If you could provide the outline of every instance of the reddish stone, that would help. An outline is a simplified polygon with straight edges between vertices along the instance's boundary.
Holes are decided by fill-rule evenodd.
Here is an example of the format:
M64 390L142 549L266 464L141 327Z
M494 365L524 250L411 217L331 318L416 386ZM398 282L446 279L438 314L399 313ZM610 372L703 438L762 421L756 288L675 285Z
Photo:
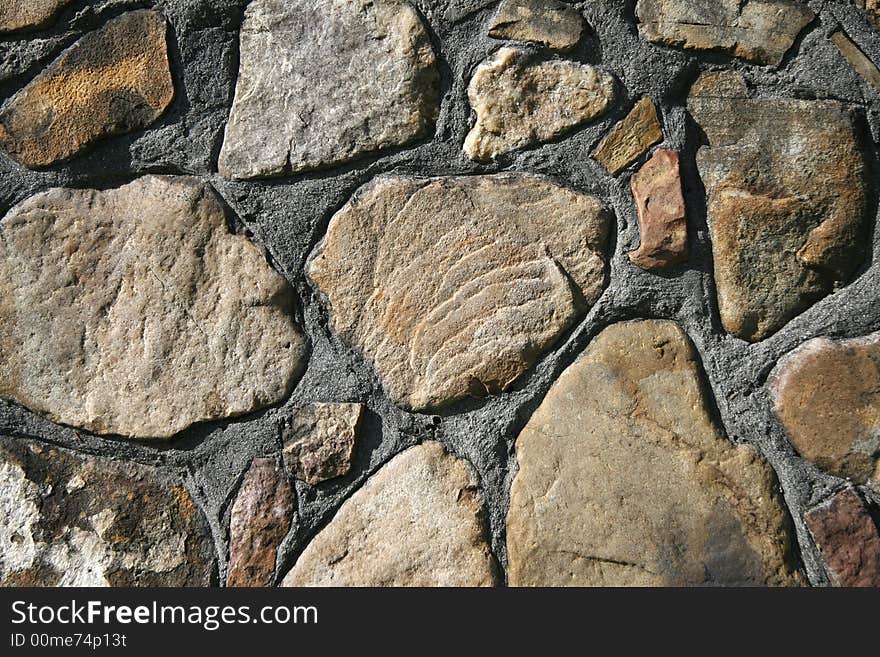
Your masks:
M854 587L880 587L880 532L859 496L853 490L845 490L836 494L827 505L809 511L805 517L806 523L824 558L829 575L837 586Z
M686 213L680 178L678 152L660 149L656 151L652 156L631 179L631 188L637 207L641 242L638 249L628 254L632 262L641 268L651 270L661 269L683 261L687 256L687 242Z

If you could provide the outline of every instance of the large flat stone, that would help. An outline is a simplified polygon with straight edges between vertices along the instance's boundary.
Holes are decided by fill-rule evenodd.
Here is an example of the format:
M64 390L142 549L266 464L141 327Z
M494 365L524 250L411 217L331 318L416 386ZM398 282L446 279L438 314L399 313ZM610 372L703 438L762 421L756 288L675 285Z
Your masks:
M261 251L243 235L230 234L223 208L216 194L193 178L148 176L109 191L55 189L36 195L13 208L0 223L0 393L53 420L99 433L148 438L168 438L196 422L244 414L282 400L290 393L304 356L304 339L290 316L294 294L285 279L271 269Z
M834 101L750 98L743 80L736 72L706 73L693 85L688 102L689 110L706 135L707 145L699 149L696 162L707 194L707 212L712 244L715 280L722 323L730 334L754 342L766 338L820 299L844 284L863 260L866 246L866 168L861 146L848 107Z
M774 474L750 446L730 444L713 421L698 358L686 335L675 323L664 320L614 324L596 337L583 354L558 379L516 440L516 455L520 468L513 482L507 524L510 584L516 586L610 586L785 585L800 583L791 552L793 540Z
M554 50L566 51L575 47L581 39L585 26L585 21L580 12L566 3L555 0L502 0L490 24L489 35L494 38L514 40L538 43Z
M614 102L614 78L591 66L563 60L544 61L526 50L504 47L477 67L469 84L468 96L477 119L464 144L464 150L472 160L487 161L513 150L553 139L602 115Z
M391 177L378 179L358 192L331 220L326 238L307 267L308 276L328 298L332 327L345 341L363 352L380 376L386 392L398 405L419 410L436 408L468 396L482 396L507 389L597 300L604 286L604 251L609 229L609 215L598 200L529 174L420 179Z
M0 558L0 586L210 586L214 570L213 542L208 524L181 481L152 467L81 454L27 440L0 437Z
M72 0L4 0L0 7L0 33L11 32L28 28L33 29L40 28L48 25L65 6L71 4Z
M429 36L416 11L403 0L255 0L248 5L241 30L240 67L235 97L219 161L220 175L241 179L282 175L335 166L392 147L404 145L431 133L439 108L439 76Z
M496 581L494 563L487 544L487 534L476 477L469 464L447 453L439 443L430 442L405 450L384 466L344 503L328 525L312 540L283 581L282 586L492 586Z
M141 10L127 13L110 21L102 28L85 36L68 49L43 72L0 107L0 146L15 160L28 168L44 167L69 158L104 137L135 131L153 123L171 103L174 93L166 42L166 23L163 15L155 11Z

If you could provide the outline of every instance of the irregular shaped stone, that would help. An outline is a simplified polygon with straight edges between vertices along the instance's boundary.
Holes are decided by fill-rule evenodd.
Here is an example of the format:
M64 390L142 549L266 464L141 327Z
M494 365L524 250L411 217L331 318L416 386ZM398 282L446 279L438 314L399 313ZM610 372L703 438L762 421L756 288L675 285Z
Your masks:
M707 193L707 212L711 238L719 309L723 325L731 334L749 341L762 340L848 280L865 255L866 235L866 166L849 108L837 102L749 98L743 78L734 72L703 74L693 86L687 105L705 134L709 145L699 148L696 161Z
M873 86L875 90L880 91L880 71L877 67L861 50L853 41L848 38L844 32L837 30L831 36L831 40L856 72L866 81Z
M282 175L335 166L384 149L407 144L431 133L439 108L439 75L430 39L415 9L401 0L255 0L248 5L241 30L240 67L235 97L219 159L219 171L222 176L241 179Z
M654 145L663 140L663 134L654 103L650 97L643 97L635 105L626 117L618 122L594 150L592 157L604 167L614 177L647 152Z
M148 438L168 438L196 422L244 414L285 399L291 390L305 353L304 339L290 316L294 296L288 283L270 268L260 250L243 236L230 234L222 205L214 192L193 178L149 176L109 191L54 189L37 195L14 207L0 223L0 393L53 420L99 433Z
M818 338L810 340L782 358L774 369L768 381L776 412L789 439L800 455L833 474L863 483L869 480L880 483L880 363L880 332L865 337L840 341Z
M613 324L594 339L582 356L560 376L517 439L515 450L520 469L513 482L507 523L508 579L513 586L610 586L789 585L801 583L792 558L792 535L777 490L775 475L750 446L729 444L711 418L704 382L693 347L679 326L666 320Z
M23 439L0 437L0 566L0 586L168 586L210 586L214 569L213 541L208 523L181 482L151 467L94 456L89 456Z
M723 52L757 64L778 65L803 29L815 18L814 12L798 0L638 0L636 7L640 35L646 39L660 44L694 50Z
M659 149L651 157L631 179L631 188L637 207L640 236L639 249L628 253L631 262L646 270L659 270L681 262L687 258L687 238L686 211L679 171L679 156L677 151Z
M489 34L493 38L514 40L539 43L553 50L566 51L575 47L580 40L586 23L580 13L569 5L557 0L502 0L490 25Z
M541 61L527 51L505 47L477 67L468 87L469 102L476 115L476 123L465 139L464 150L470 158L479 161L487 161L512 150L550 140L602 115L614 102L614 78L591 66L561 60Z
M487 533L476 476L468 463L446 453L440 443L428 442L404 451L386 464L343 504L328 525L312 540L283 581L282 586L492 586L496 581L494 564L487 542Z
M822 554L828 572L834 585L848 587L880 587L880 532L861 499L854 491L846 489L835 494L827 504L813 509L805 515L805 522Z
M293 476L312 485L347 474L351 469L360 422L364 406L358 403L316 403L305 407L293 414L282 431L282 438L284 442L283 455L286 466Z
M146 10L130 12L110 21L102 28L85 36L68 49L43 72L7 101L0 110L0 146L17 162L27 167L45 167L73 156L100 139L145 128L154 122L171 103L174 92L167 51L165 19L159 12Z
M254 458L241 484L231 511L230 522L230 543L229 570L227 578L227 587L265 587L272 583L278 548L289 531L296 510L294 494L286 475L273 458Z
M328 298L332 328L349 344L362 351L375 368L391 400L404 407L419 410L437 408L468 396L483 396L509 388L598 299L604 285L604 252L609 230L609 215L598 199L568 190L537 176L518 174L423 179L384 177L361 189L331 220L326 238L307 267L308 276Z
M0 7L0 33L16 31L27 28L40 28L49 24L65 6L71 4L72 0L4 0Z

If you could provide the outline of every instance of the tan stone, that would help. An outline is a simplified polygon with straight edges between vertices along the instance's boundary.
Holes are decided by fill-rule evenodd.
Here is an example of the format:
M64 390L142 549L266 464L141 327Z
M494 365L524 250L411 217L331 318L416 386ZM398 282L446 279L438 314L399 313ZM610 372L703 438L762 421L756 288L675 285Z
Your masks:
M67 50L42 73L6 102L0 110L0 145L14 160L27 167L44 167L74 156L99 139L144 128L154 122L170 104L174 93L167 52L165 19L159 12L142 10L130 12L110 21L102 28L85 36Z
M880 91L880 71L877 67L845 33L839 30L831 34L831 40L837 47L841 53L857 73L878 91Z
M637 208L640 233L640 244L638 249L628 253L630 260L639 267L650 270L659 270L683 261L687 258L687 236L686 211L679 171L679 156L677 151L659 149L651 157L631 179L631 187Z
M468 87L469 102L476 115L476 123L465 139L464 150L470 158L479 161L488 161L506 152L552 139L602 115L614 102L614 81L611 76L593 67L562 60L542 61L525 50L505 47L477 67Z
M326 238L307 267L308 276L328 298L332 328L347 342L363 352L380 376L386 393L398 405L419 410L439 407L468 396L482 396L507 389L555 343L561 334L597 300L604 286L604 252L609 230L609 215L598 199L563 188L540 177L522 174L419 179L390 177L378 179L358 192L331 220Z
M694 350L684 332L672 321L641 321L611 325L596 337L583 354L558 379L517 439L515 452L520 468L513 482L507 524L509 584L516 586L683 586L706 585L789 585L801 583L792 558L792 537L773 472L750 446L729 444L710 416L707 394Z
M835 475L850 478L860 483L870 480L880 484L880 359L880 332L865 337L840 341L818 338L808 341L782 358L773 371L768 381L776 412L790 441L802 456Z
M468 463L446 453L440 443L428 442L404 451L386 464L343 504L328 525L312 540L283 581L282 586L492 586L496 581L494 563L487 544L487 533L475 474Z
M557 0L502 0L492 20L489 30L489 35L494 38L539 43L553 50L566 51L575 47L580 40L586 23L580 13L569 5Z
M312 485L347 474L352 466L359 427L364 407L358 403L315 403L298 410L290 417L282 431L283 453L286 466L293 476Z
M644 154L654 145L663 140L663 134L654 103L650 97L643 97L635 105L626 117L617 123L593 151L592 156L599 163L614 177Z
M72 0L4 0L0 6L0 33L10 32L28 28L41 28L49 24L64 7L71 4Z
M196 422L241 415L282 400L288 395L302 366L304 339L290 316L293 294L287 282L271 269L259 249L243 236L230 234L224 210L216 194L193 178L148 176L109 191L55 189L36 195L13 208L0 223L0 393L51 419L99 433L148 438L168 438Z
M791 319L846 282L864 258L866 237L866 165L850 110L840 102L760 98L750 98L742 76L733 72L703 74L692 87L687 107L706 135L707 143L697 152L697 164L707 195L707 210L720 315L723 326L732 334L748 341L760 341L784 326Z
M757 64L778 65L803 29L815 18L815 13L799 0L638 0L636 7L640 35L647 40L670 46L703 51L721 51Z

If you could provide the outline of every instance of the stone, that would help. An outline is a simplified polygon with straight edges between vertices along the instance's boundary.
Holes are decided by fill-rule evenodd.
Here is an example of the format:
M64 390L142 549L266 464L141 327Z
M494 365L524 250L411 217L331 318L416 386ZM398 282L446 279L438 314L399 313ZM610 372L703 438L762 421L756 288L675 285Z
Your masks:
M844 32L837 30L831 36L832 41L847 61L858 74L876 90L880 93L880 71L877 67Z
M487 532L476 475L468 463L447 453L438 442L427 442L406 450L387 463L344 503L326 527L309 544L281 584L286 587L319 586L471 587L491 586L497 582L494 562L487 543Z
M654 145L663 140L663 134L654 103L650 97L643 97L635 105L628 115L616 124L605 138L600 142L592 153L592 157L604 167L614 177L647 152Z
M686 213L679 168L679 155L677 151L659 149L651 157L631 179L631 188L637 207L640 236L640 244L637 250L627 253L632 263L646 270L661 270L687 259L687 236Z
M869 22L875 27L880 27L880 0L854 0L854 4L864 11Z
M394 147L403 146L431 134L439 109L439 75L429 35L413 6L401 0L253 0L246 9L240 37L240 67L235 96L219 160L220 175L238 179L278 176L331 167Z
M326 237L307 266L307 276L327 298L332 328L345 342L362 352L381 378L386 394L400 407L417 410L437 409L465 397L481 397L508 389L599 298L605 283L605 252L611 216L597 198L572 191L540 177L517 173L482 176L427 178L381 177L362 189L331 219Z
M707 195L707 209L721 322L727 331L744 340L756 342L776 332L790 320L845 283L863 260L867 241L867 217L866 166L851 113L845 105L835 101L814 101L777 98L750 99L743 78L735 72L706 73L693 85L687 106L705 134L707 143L698 150L696 161Z
M585 26L584 18L578 11L569 5L557 0L502 0L492 20L488 33L492 38L513 40L538 43L553 50L568 51L575 47L581 39Z
M212 582L215 563L212 537L207 521L180 480L153 467L83 454L29 440L0 437L0 568L0 586L29 587L34 586L93 587L97 586L140 587L210 586Z
M722 52L760 65L779 65L801 32L815 17L814 11L798 0L638 0L636 7L640 35L645 39L659 44L692 50Z
M685 334L675 322L652 320L614 324L600 333L574 364L564 371L515 441L519 470L513 482L507 523L508 577L511 586L620 586L795 585L802 581L794 566L792 530L781 502L774 473L751 446L730 444L713 420L698 357Z
M364 407L358 403L316 403L305 407L292 415L282 430L283 454L286 467L295 478L314 485L333 478L343 476L349 472L352 465L359 427Z
M230 548L227 587L265 587L272 584L278 548L290 529L296 510L294 493L284 471L273 458L255 458L244 477L232 507L230 518Z
M614 78L592 66L561 60L541 61L536 55L520 49L504 47L477 67L467 89L470 104L476 115L476 122L465 139L464 150L471 159L484 162L516 149L551 140L602 115L614 102Z
M169 438L194 423L242 415L283 400L291 392L305 355L305 340L292 319L293 292L286 280L270 268L262 252L244 236L230 233L224 209L215 193L194 178L147 176L119 188L102 191L57 188L34 196L11 209L0 223L0 393L53 421L99 433L144 438Z
M880 484L880 366L880 332L849 340L834 341L824 337L809 340L782 358L771 373L768 382L776 413L790 441L800 455L832 474L862 483L872 480Z
M64 7L71 4L72 0L4 0L0 7L0 33L6 33L26 29L38 29L48 25Z
M175 93L169 65L166 37L167 26L164 17L156 11L140 10L127 13L108 22L104 27L85 36L64 52L44 71L0 107L0 147L19 164L31 168L45 167L70 158L102 138L140 130L154 123L171 103Z
M805 522L822 554L830 578L836 586L851 587L880 587L880 533L868 510L857 493L849 489L844 489L833 496L827 504L810 510L805 516Z

